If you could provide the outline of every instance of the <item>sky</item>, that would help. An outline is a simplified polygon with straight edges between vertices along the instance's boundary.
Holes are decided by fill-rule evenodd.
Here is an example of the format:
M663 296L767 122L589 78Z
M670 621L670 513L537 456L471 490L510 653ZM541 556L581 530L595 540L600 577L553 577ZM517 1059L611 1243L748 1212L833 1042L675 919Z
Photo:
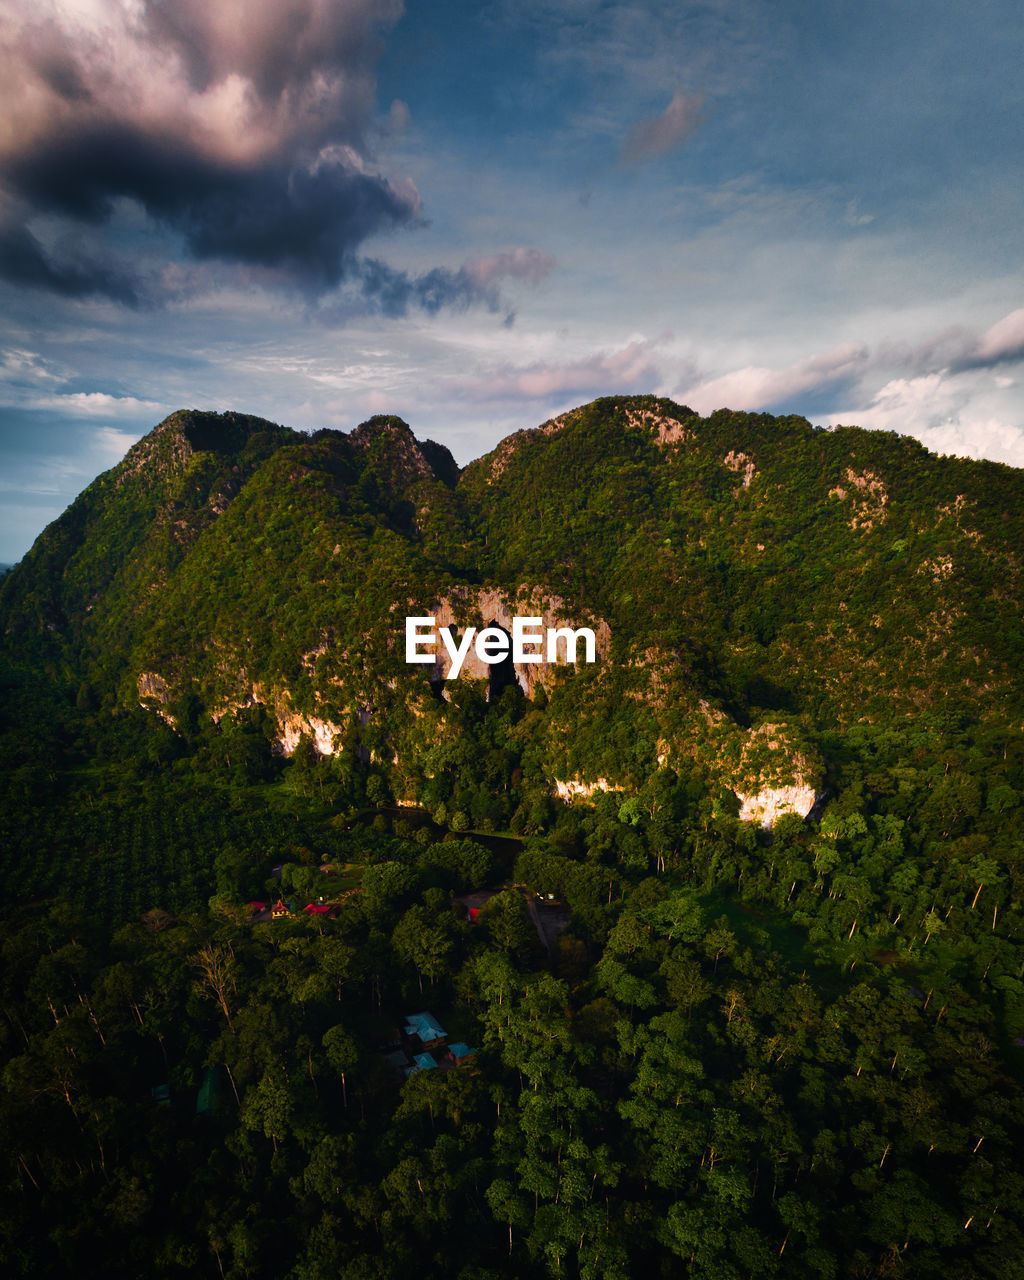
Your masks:
M486 0L32 0L0 0L0 562L14 563L82 488L174 409L238 409L301 429L353 427L376 412L394 413L468 463L508 435L603 394L658 393L706 414L719 407L804 415L817 425L853 424L914 435L933 451L1024 465L1024 221L1021 217L1024 9L1014 0L681 0Z

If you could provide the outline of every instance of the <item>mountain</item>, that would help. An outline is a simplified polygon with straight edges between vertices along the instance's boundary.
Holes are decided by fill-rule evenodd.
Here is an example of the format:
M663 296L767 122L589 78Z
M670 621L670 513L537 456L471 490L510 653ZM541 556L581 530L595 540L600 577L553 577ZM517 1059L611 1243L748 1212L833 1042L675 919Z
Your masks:
M405 664L402 631L406 615L435 615L439 624L510 626L514 614L541 615L549 625L592 626L602 641L594 668L468 666L459 680L545 691L534 732L533 779L562 794L639 787L664 764L695 766L739 795L747 813L807 812L824 779L823 735L859 723L907 725L929 716L999 724L1018 712L1024 635L1021 623L1024 474L999 464L933 457L913 439L853 428L817 429L801 418L719 412L705 419L670 401L633 397L600 400L510 438L460 473L445 447L417 439L401 419L377 416L352 432L299 433L243 414L173 413L48 528L0 590L5 643L16 664L46 667L116 708L142 704L167 721L224 725L259 708L266 735L287 755L305 735L322 755L360 754L373 760L395 796L407 803L433 798L422 751L461 732L444 671Z
M174 413L89 487L0 584L0 1007L0 1271L13 1275L332 1277L766 1277L1012 1277L1024 1255L1024 710L1021 633L1024 472L941 457L902 437L725 410L705 419L664 399L621 397L597 401L511 437L465 469L393 416L309 436L243 414ZM472 626L515 632L517 617L593 634L594 662L484 660L405 662L406 618L432 617L460 645Z

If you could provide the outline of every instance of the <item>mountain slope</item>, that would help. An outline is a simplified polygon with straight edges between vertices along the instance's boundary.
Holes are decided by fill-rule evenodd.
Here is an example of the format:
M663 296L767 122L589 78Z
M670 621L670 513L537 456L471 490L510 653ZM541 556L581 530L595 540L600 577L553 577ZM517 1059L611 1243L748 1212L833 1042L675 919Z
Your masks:
M896 696L908 712L958 687L974 706L994 706L1017 694L1023 637L1020 625L1023 474L998 464L935 458L910 438L849 428L819 431L802 419L720 412L705 420L670 402L634 399L598 401L539 429L512 437L466 470L459 487L473 499L490 553L486 568L497 574L547 573L556 589L586 599L635 649L668 645L713 667L723 694L749 709L797 709L844 719L865 713Z
M720 412L705 420L671 401L630 397L601 400L509 438L460 474L446 449L417 439L400 419L377 417L347 435L327 430L308 436L244 415L172 414L44 533L0 589L5 642L15 660L86 682L123 708L142 703L169 720L215 723L261 706L271 734L288 753L305 734L322 754L356 754L377 763L396 795L419 801L430 789L429 744L457 740L464 729L452 687L403 662L403 618L430 612L461 625L509 624L512 614L540 610L550 621L594 625L604 639L596 668L507 672L532 694L546 690L531 731L532 768L552 788L638 787L664 763L696 765L743 795L796 787L805 813L823 776L821 736L858 721L906 724L925 714L1005 722L1020 710L1024 475L1006 466L932 457L914 440L851 428L823 432L802 419ZM488 674L471 663L462 681Z

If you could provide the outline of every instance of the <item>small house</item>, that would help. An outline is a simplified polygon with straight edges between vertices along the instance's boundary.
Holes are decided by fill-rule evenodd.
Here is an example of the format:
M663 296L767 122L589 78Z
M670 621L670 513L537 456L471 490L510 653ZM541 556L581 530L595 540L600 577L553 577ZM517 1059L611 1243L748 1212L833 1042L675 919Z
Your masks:
M467 1061L474 1056L475 1051L463 1042L460 1042L449 1045L447 1052L449 1059L457 1065Z
M446 1032L429 1011L407 1016L405 1030L406 1036L417 1036L424 1045L434 1044L446 1037Z
M272 919L277 919L285 917L291 914L290 908L290 904L286 904L281 898L272 906L271 913Z

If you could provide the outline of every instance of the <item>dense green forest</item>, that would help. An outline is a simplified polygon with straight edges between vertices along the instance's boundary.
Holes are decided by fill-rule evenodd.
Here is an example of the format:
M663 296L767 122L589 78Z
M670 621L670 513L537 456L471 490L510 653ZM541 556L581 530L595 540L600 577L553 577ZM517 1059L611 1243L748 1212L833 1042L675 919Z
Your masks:
M460 473L447 452L391 417L309 437L244 415L175 414L90 487L0 584L0 836L2 949L0 1266L11 1275L602 1277L1024 1277L1024 918L1023 474L1008 467L934 457L900 436L724 411L704 420L670 401L617 397L514 436ZM402 662L403 617L448 607L464 627L504 619L506 606L602 629L600 662L454 679ZM401 1030L414 1011L429 1010L446 1030L432 1069L396 1070L424 1047ZM251 904L291 901L279 920Z

